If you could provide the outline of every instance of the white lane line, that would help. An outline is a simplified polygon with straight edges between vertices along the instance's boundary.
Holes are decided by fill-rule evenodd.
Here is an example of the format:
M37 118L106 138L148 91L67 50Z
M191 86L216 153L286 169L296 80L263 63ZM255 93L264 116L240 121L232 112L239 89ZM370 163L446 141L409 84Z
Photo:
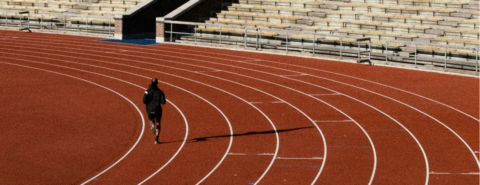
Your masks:
M407 93L442 105L458 112L479 122L480 119L474 116L468 114L452 106L446 104L424 96L402 89L384 84L377 82L368 80L353 76L329 71L316 68L312 68L294 64L275 62L276 61L263 60L259 59L259 61L290 66L298 67L301 68L311 70L337 75L346 77L359 80L370 83L393 89ZM243 62L240 60L228 60L228 58L224 58L212 57L199 54L191 54L194 53L199 53L206 54L202 51L188 50L180 48L176 48L176 50L183 51L188 51L186 52L166 51L170 48L163 48L163 50L153 49L149 50L171 53L175 53L206 57L208 58L212 58L225 60L235 62ZM246 63L248 64L255 65L263 67L268 67L274 69L279 69L291 72L299 72L297 71L289 70L281 68L265 65L254 63ZM254 58L246 57L226 54L218 53L221 55L231 57L239 57L247 59L256 59ZM311 74L307 74L311 76L319 77ZM478 78L477 76L473 78Z
M159 172L171 162L178 154L183 148L187 140L188 134L188 124L184 115L181 111L175 104L168 100L166 101L169 103L177 109L184 119L185 120L186 128L186 133L185 138L176 153L171 157L167 163L154 173L155 174ZM126 83L141 88L139 89L144 89L144 87L116 78L109 76L101 74L83 70L76 69L68 67L50 64L39 62L30 61L21 59L15 59L33 63L38 63L46 65L50 65L58 67L66 68L68 69L80 71L106 77ZM121 159L111 166L102 172L93 177L82 184L83 185L93 180L95 180L99 178L97 177L104 173L110 169L115 165L126 157L126 154L125 156L121 158ZM142 134L140 135L143 135L143 131L145 126L143 115L142 116L141 114L143 123ZM150 79L149 77L143 76L145 78ZM149 177L148 176L147 180L153 176L153 175ZM135 142L135 146L137 144L139 140L138 139L136 144ZM3 57L2 55L2 58L7 58L9 57ZM127 154L131 152L132 148ZM142 183L146 181L145 179ZM172 84L168 84L166 85L170 85ZM165 82L160 82L163 83ZM172 86L175 87L177 86Z
M408 91L393 87L382 84L375 82L362 79L341 74L330 72L328 73L331 73L336 74L353 78L384 86L414 95L434 102L440 104L441 104L465 115L477 121L479 121L478 119L463 112L450 106L440 102L434 100ZM450 128L443 123L431 116L427 114L426 113L427 116L436 121L442 125L450 131L462 141L472 153L477 163L477 165L480 169L480 162L478 158L473 152L469 145L455 132ZM425 113L405 103L399 101L389 97L388 98L392 100L393 100L422 113L425 114ZM269 66L261 65L257 64L253 64L251 65L256 65L264 67L267 67L275 69L280 69L291 72L297 72L299 71L288 70L280 68L276 68ZM355 86L348 84L350 86L364 90L366 90L366 89ZM427 177L426 184L428 184L428 164L427 167ZM340 82L326 78L322 78L328 80L339 83ZM367 90L367 92L370 92L379 95L381 94L371 91ZM223 58L211 57L210 58L222 59ZM413 136L410 131L405 128L409 133ZM422 148L422 151L424 154L426 160L426 156ZM415 137L415 139L418 143L419 145L419 143ZM386 97L388 96L383 95L382 96ZM316 76L313 77L321 78ZM177 58L181 58L179 57L174 57ZM324 71L322 70L317 70L320 71ZM281 75L276 75L279 76L283 76ZM345 83L341 83L342 84L347 84ZM300 67L302 66L298 66L296 67ZM297 80L295 81L299 81L301 80ZM286 78L285 76L282 77ZM392 119L394 118L389 117ZM229 56L231 55L226 55ZM221 64L224 65L226 64ZM231 65L226 65L229 66Z
M426 174L427 172L426 179L426 184L428 184L428 168L429 170L428 164L428 160L422 146L421 145L411 132L402 125L397 121L390 116L386 116L388 117L396 122L406 130L415 140L421 149L425 159L427 165ZM408 107L415 109L413 110L419 111L424 114L426 114L425 113L407 104L394 99L384 95L367 90L366 89L355 86L348 84L348 85L362 90L366 90L367 92L371 92L375 94L383 96L407 106ZM449 130L466 145L469 150L471 151L471 149L469 145L455 132L447 126L441 122L432 117L432 116L428 115L428 117L429 117L436 121L445 127ZM311 84L306 82L305 82L281 76L282 75L270 74L273 75L278 76L289 79L297 81L304 83ZM244 68L241 69L245 69L263 73L267 73L266 72L255 70ZM239 68L241 67L223 64L219 64L217 65L222 65ZM474 157L476 160L478 166L480 167L480 164L475 154ZM363 104L373 107L373 106L367 104L357 99L354 100L361 102ZM344 83L329 79L326 80L328 80L343 84L347 84L345 83ZM205 62L208 63L215 63L213 62ZM382 112L381 111L382 114L387 115L386 114ZM177 58L183 58L181 57L174 57ZM202 61L200 62L204 62L206 61ZM374 108L377 110L379 109ZM372 182L371 180L370 183Z
M447 129L452 133L464 144L474 157L478 167L480 170L480 162L478 158L474 153L472 149L465 140L452 129L442 122L434 117L406 103L402 102L398 100L382 94L363 88L359 87L346 83L333 80L325 78L317 77L318 78L325 79L331 81L337 82L337 83L353 87L385 98L398 103L418 112L428 117L441 125ZM409 130L393 118L390 116L377 109L380 112L396 122L413 137L418 144L422 149L422 154L423 152L426 160L426 155L423 150L419 142ZM320 88L324 88L324 87L314 84L309 83L294 79L290 80L296 81L307 84L311 84L312 86L316 86ZM344 94L344 96L354 99L366 105L368 105L366 103ZM373 108L373 106L369 105L368 106Z
M350 120L315 120L316 123L331 123L346 122L353 122Z
M270 102L249 102L247 103L254 104L282 104L287 102L283 101L272 101Z
M419 142L413 134L400 123L396 120L394 119L390 116L376 108L359 100L352 97L348 96L349 98L353 99L378 111L388 117L392 120L394 121L406 130L408 131L408 132L417 143L418 146L420 147L425 160L426 166L426 184L428 184L429 179L428 174L429 166L427 157L423 148ZM374 152L374 159L375 163L371 178L369 184L371 184L373 180L375 174L376 166L376 155L375 148L372 141L370 137L368 137L370 144L371 142L372 149ZM247 70L259 72L269 74L275 76L283 76L279 75L273 74L255 70L249 69L247 69ZM253 78L251 77L231 72L226 72L228 73L246 77L249 78ZM360 125L354 121L361 128L364 133L368 136L367 132ZM241 67L222 64L220 65L224 65L232 67L241 68ZM317 178L313 181L312 185L313 184L317 181L318 177L317 175ZM306 94L304 93L299 91L294 89L294 90L303 94ZM313 97L319 101L323 102L323 101L317 98ZM328 89L329 90L336 93L341 93ZM299 80L295 80L305 83L307 83ZM278 84L277 85L281 86L285 88L286 87ZM283 77L284 78L290 79L291 78ZM270 83L274 84L275 83L269 82L266 83ZM328 88L321 87L321 88L326 89ZM180 57L174 57L177 58L182 58ZM208 62L211 63L215 63L213 62ZM206 61L202 61L200 62L204 62ZM243 68L241 69L245 69L247 68ZM351 119L350 116L349 119ZM323 164L322 167L323 169Z
M174 155L170 158L168 162L166 163L160 168L148 177L138 184L142 184L144 183L153 177L161 171L169 164L173 161L173 160L180 152L183 148L188 138L188 134L189 130L188 127L189 129L188 123L186 118L179 108L174 104L172 104L175 108L176 109L180 112L185 123L186 128L186 132L184 138L184 139L181 145Z
M218 167L224 160L227 155L229 150L230 150L233 138L233 131L230 123L227 118L227 123L229 124L230 132L230 137L231 139L227 151L221 160L209 174L203 179L198 183L202 182L215 171ZM185 79L191 81L210 87L231 95L247 103L249 102L231 93L213 86L206 84L193 80L183 77L162 72L158 72L165 74L179 78ZM274 129L277 141L275 153L275 157L279 149L279 138L277 130L275 126L268 116L259 109L251 104L248 105L250 105L258 111L267 119ZM132 73L114 69L98 66L79 63L74 62L70 62L62 60L59 60L59 61L68 63L72 63L89 66L120 72L142 77L144 78L151 79L148 77ZM37 62L21 59L7 57L3 57L6 58L20 60L29 62L55 66L60 67L91 73L93 73L93 72L86 71L68 67L51 64L47 63ZM211 103L196 94L195 94L182 88L163 82L162 83L178 88L202 99L208 103ZM159 71L140 68L144 70L157 72ZM219 109L212 104L210 105L212 105L223 114ZM270 167L273 163L274 157L270 165ZM131 66L132 68L136 68L137 67ZM43 58L45 57L36 57L39 58ZM57 60L55 59L49 59L52 60ZM97 74L100 75L102 74Z
M277 157L277 159L288 160L323 160L323 158L321 157L313 157L307 158L291 157Z
M374 148L373 146L372 148ZM358 123L357 122L357 124L358 124Z
M222 70L213 70L209 71L193 71L196 73L209 73L222 72Z
M343 94L337 93L329 93L327 94L308 94L311 96L334 96L341 95Z
M440 102L438 102L434 100L421 96L417 95L417 94L402 90L397 88L392 87L391 88L406 92L411 94L416 95L420 97L424 98L428 100L433 101L448 107L470 117L477 120L479 120L475 118L471 116L470 116L467 114L461 111L459 111L459 110L447 105ZM381 84L377 83L377 84L386 86L385 84ZM343 75L349 77L351 76L345 75ZM360 79L359 78L357 79L362 80L364 79ZM375 83L377 82L373 82L371 83ZM389 87L391 86L388 86L386 87ZM363 80L366 81L368 80ZM369 82L371 82L370 80ZM478 159L477 160L478 162Z
M323 160L323 157L276 157L276 159L289 160ZM240 156L270 156L275 155L272 153L261 153L257 154L251 153L229 153L229 155Z
M242 86L250 88L268 95L288 104L290 106L299 112L314 123L312 119L298 108L283 100L277 97L260 90L240 83L228 80L214 76L204 74L204 75L223 80L229 82L241 85ZM324 159L326 158L326 153L327 151L325 139L323 134L319 128L318 125L314 124L314 125L320 133L323 141L324 147ZM272 166L275 159L273 156L272 161L267 169L257 182L258 183L266 174ZM147 70L149 69L140 68L138 67L121 64L109 62L102 61L98 61L104 63L108 63L120 65L127 66L134 68L138 68L143 70ZM170 74L153 70L149 70L161 73L163 73L168 75L172 75ZM322 163L321 169L320 171L323 169L325 162L324 160ZM188 70L183 69L179 69L184 71L193 72ZM179 78L185 78L174 75L171 76L175 76ZM278 143L277 146L276 153L278 153ZM67 57L76 58L78 57L64 56ZM278 142L278 136L276 132L277 138L277 144ZM86 64L77 63L77 64L86 65ZM96 66L99 68L103 68L104 67ZM33 56L39 58L44 58L42 57L41 57ZM91 59L90 59L90 61L96 61ZM93 65L87 65L90 66L95 66ZM82 58L84 60L88 60L83 58ZM71 63L75 63L73 62L68 62ZM113 70L116 71L120 71L118 70ZM65 62L67 61L63 61L61 62ZM148 63L151 64L153 63ZM108 69L110 68L105 68Z
M203 182L206 178L212 174L224 160L228 153L231 147L233 138L233 132L230 121L228 119L225 115L220 109L210 102L202 97L187 90L174 85L168 83L162 82L168 85L175 87L193 95L201 99L216 109L224 118L226 120L229 127L230 133L230 139L228 147L226 152L220 161L214 168L214 169L207 174L199 183ZM50 64L47 63L37 62L30 61L30 62L43 64L66 68L90 73L94 73L89 71L81 70L77 69L63 66ZM143 77L147 79L151 79L148 77L136 74L134 75ZM28 61L29 60L17 59L16 60ZM93 178L93 179L97 177L101 174L103 174L103 172L98 175ZM1 57L5 58L9 58L11 57L6 57L0 56ZM86 182L82 184L82 185L90 181L92 180L90 180ZM134 74L135 73L128 73L130 74ZM117 71L121 71L119 70L114 70ZM10 58L13 59L15 58ZM109 68L104 68L107 69ZM124 72L127 73L129 72ZM143 134L143 129L142 132Z
M111 54L116 53L123 52L127 52L130 50L115 50L117 51L104 52L105 53Z
M418 94L405 90L384 84L348 75L319 69L315 68L311 68L299 65L278 62L259 59L257 58L253 58L233 55L217 53L219 55L227 56L232 57L239 57L244 58L250 60L260 61L297 67L305 69L313 70L346 77L355 79L375 84L407 93L439 104L445 106L477 121L477 123L480 119L470 115L464 112L449 105ZM202 51L188 50L180 48L175 48L178 50L185 51L187 52L166 51L170 48L163 48L163 51L156 48L146 48L145 52L146 51L159 52L157 51L171 53L186 54L198 56L203 56L209 58L213 58L225 60L232 61L224 58L219 58L202 55L191 54L195 52L198 53L206 53ZM91 41L85 41L73 41L70 43L84 43L90 45L94 45L105 46L101 43L97 44L92 44ZM44 39L40 38L36 38L36 40L44 40L51 43L59 43L57 42L52 42L52 40L58 40L59 42L63 42L63 40L52 38ZM111 47L119 47L124 48L128 46L108 46ZM281 69L283 68L275 68L271 66L266 66L268 67L276 69ZM33 42L31 38L29 38L28 42ZM258 64L258 66L264 66L266 65L262 65ZM307 74L311 76L315 76L316 75ZM240 60L236 62L243 62ZM146 53L144 52L137 52L140 53ZM133 47L132 45L127 47ZM17 38L16 36L12 38ZM108 43L103 43L106 44ZM148 53L151 54L153 53Z
M111 89L101 85L81 78L66 74L48 70L34 67L16 64L5 62L0 62L0 63L17 66L27 68L34 69L47 72L64 76L68 77L82 81L101 87L114 93L118 95L127 101L133 106L134 106L137 111L141 117L142 121L142 129L140 134L133 146L118 160L113 164L104 170L88 180L82 183L82 185L83 185L93 180L98 178L98 176L99 176L112 168L120 162L131 153L135 147L136 147L143 135L145 127L145 120L142 113L140 111L138 107L130 100L121 94ZM122 81L124 80L119 80Z
M324 144L324 159L326 159L327 149L325 138L318 125L314 124L321 136ZM296 107L288 103L287 104L295 109L309 119L313 123L315 122L307 115ZM253 88L242 84L214 76L203 74L204 75L219 79L226 81L229 81L249 88ZM324 160L317 175L315 179L319 179L318 178L323 169L325 164L325 160ZM280 100L284 101L280 99L279 98L267 93L254 88L253 89L267 94L268 95ZM185 71L192 72L192 71L172 67L164 66L165 67L172 68ZM142 62L134 60L127 60L139 63L144 63L151 64L153 63ZM266 172L265 173L257 182L261 180L271 167L270 165ZM374 163L376 167L376 155L374 151ZM346 114L342 112L338 109L335 106L334 109L346 115ZM107 58L118 59L123 59L121 58L111 57L107 57ZM331 105L326 103L326 102L319 100L320 101L332 107L334 107ZM371 141L371 139L369 139L369 140L372 145L372 150L375 150ZM281 87L285 88L289 88L288 87L276 84ZM363 129L359 124L355 122L359 127L363 130ZM110 63L112 62L98 61L101 62L106 63ZM275 84L275 83L270 82L266 81L265 82L273 84ZM85 54L88 55L97 56L99 55ZM67 57L76 58L78 57L64 56ZM242 75L234 73L232 74L234 74L242 76ZM353 119L348 116L346 116L350 119ZM206 68L207 67L199 66L200 67ZM365 131L364 133L368 136L368 135ZM128 65L122 65L125 66L130 66ZM210 69L215 69L213 68L207 68ZM96 61L91 59L90 59L92 61ZM157 60L161 60L159 59L154 59ZM152 64L155 65L159 65L157 64ZM113 63L111 64L115 64L117 63ZM121 65L123 64L119 64L117 65ZM261 80L259 81L263 81L265 80ZM302 92L302 94L306 94L304 93ZM146 69L141 68L144 70ZM50 54L53 55L55 54ZM106 56L101 56L104 57ZM294 90L297 91L299 90Z
M262 60L259 59L254 59L250 60L240 60L240 62L257 62Z
M302 73L298 73L300 74L294 74L286 75L282 75L280 76L289 77L302 76L306 76L309 74Z
M261 153L257 155L268 155L266 156L270 155L274 156L276 154L270 153Z
M245 153L228 153L228 155L242 155L243 156L248 154Z
M435 175L473 175L477 176L475 175L480 175L480 173L478 172L474 172L460 173L444 172L432 172L434 171L430 172L430 174Z

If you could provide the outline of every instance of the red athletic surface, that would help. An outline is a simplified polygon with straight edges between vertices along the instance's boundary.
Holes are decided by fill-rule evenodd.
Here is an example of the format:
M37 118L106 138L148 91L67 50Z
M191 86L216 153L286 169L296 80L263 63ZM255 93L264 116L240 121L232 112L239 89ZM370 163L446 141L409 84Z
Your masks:
M246 184L258 182L264 184L425 184L428 176L428 184L479 184L479 78L359 64L276 55L167 44L147 46L101 42L96 38L49 34L0 31L0 113L2 125L0 129L0 184L82 184L138 184L146 180L145 184ZM163 144L155 145L148 124L143 125L142 118L147 119L141 99L151 77L157 77L169 102L165 105L160 140ZM426 159L418 143L422 146Z

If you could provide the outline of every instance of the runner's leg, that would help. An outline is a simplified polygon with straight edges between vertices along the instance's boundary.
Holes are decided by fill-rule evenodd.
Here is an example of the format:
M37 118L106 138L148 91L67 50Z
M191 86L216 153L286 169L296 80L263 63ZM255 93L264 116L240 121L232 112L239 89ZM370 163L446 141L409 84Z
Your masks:
M155 138L156 143L159 143L158 140L161 129L161 122L162 112L160 112L160 113L156 115L156 139Z

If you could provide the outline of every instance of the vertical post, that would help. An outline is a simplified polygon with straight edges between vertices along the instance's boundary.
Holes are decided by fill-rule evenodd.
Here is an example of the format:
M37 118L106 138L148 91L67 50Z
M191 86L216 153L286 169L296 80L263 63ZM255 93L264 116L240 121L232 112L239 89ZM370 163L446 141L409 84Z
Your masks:
M446 71L447 59L447 47L445 47L445 58L444 71Z
M343 41L343 37L340 37L340 59L342 59L343 58L342 53L343 42L341 41Z
M372 53L371 44L371 39L369 39L369 53L368 51L369 55L369 60L371 66L371 51Z
M247 46L246 41L247 43L247 30L245 26L244 31L244 48L245 50Z
M316 41L315 36L315 32L313 35L313 48L312 57L316 56L315 55L315 46L316 42L314 41Z
M196 46L197 33L196 34L197 30L196 32L198 25L195 25L194 30L194 43Z
M479 63L478 58L478 51L475 47L474 50L476 54L476 72L478 72L478 67Z
M111 24L112 18L109 18L109 29L108 32L110 36L111 33Z
M414 55L415 59L415 68L417 65L417 44L415 44L415 57Z
M286 53L285 53L287 56L288 52L288 31L286 34L286 44L285 42L286 46Z
M258 50L258 45L259 31L257 27L256 32L256 42L255 49Z
M389 42L386 42L386 49L385 53L386 59L385 57L386 60L387 65L388 63L388 46Z
M66 15L64 13L64 31L66 31L66 23L67 25Z
M170 23L170 42L173 42L173 23Z
M40 21L40 30L44 29L43 28L43 14L41 14Z
M259 32L258 35L259 33L259 45L260 51L262 49L261 38L261 30L262 29L258 28Z
M161 17L157 18L156 19L156 35L155 39L156 43L165 43L165 37L166 29L165 31L166 22L165 18ZM115 34L116 38L122 39L121 37L117 37L117 33L120 34L121 32L122 25L122 21L118 19L116 19L115 26Z
M86 33L88 33L88 15L86 18Z
M357 50L358 52L357 57L358 59L357 58L357 63L360 63L360 56L361 58L360 53L360 43L361 42L357 41L357 47L358 45Z

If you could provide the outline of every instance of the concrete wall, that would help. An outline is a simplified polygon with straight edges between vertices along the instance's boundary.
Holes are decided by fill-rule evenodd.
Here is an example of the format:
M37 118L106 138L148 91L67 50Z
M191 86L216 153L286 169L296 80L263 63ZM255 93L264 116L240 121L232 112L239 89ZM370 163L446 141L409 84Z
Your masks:
M149 1L143 2L136 6L135 8L128 11L122 15L115 17L116 24L115 33L115 38L120 39L128 39L151 38L155 38L156 32L156 23L155 21L156 17L161 17L166 15L189 0L153 0Z
M187 22L198 22L202 23L211 16L215 16L214 12L220 12L222 9L222 5L238 2L237 0L191 0L182 6L176 9L170 13L162 17L157 18L157 32L156 39L158 43L162 43L166 40L170 40L170 34L165 34L164 31L168 31L172 30L175 32L187 32L192 26L180 25L173 25L173 28L171 28L170 24L164 24L163 21L166 20L182 21Z

